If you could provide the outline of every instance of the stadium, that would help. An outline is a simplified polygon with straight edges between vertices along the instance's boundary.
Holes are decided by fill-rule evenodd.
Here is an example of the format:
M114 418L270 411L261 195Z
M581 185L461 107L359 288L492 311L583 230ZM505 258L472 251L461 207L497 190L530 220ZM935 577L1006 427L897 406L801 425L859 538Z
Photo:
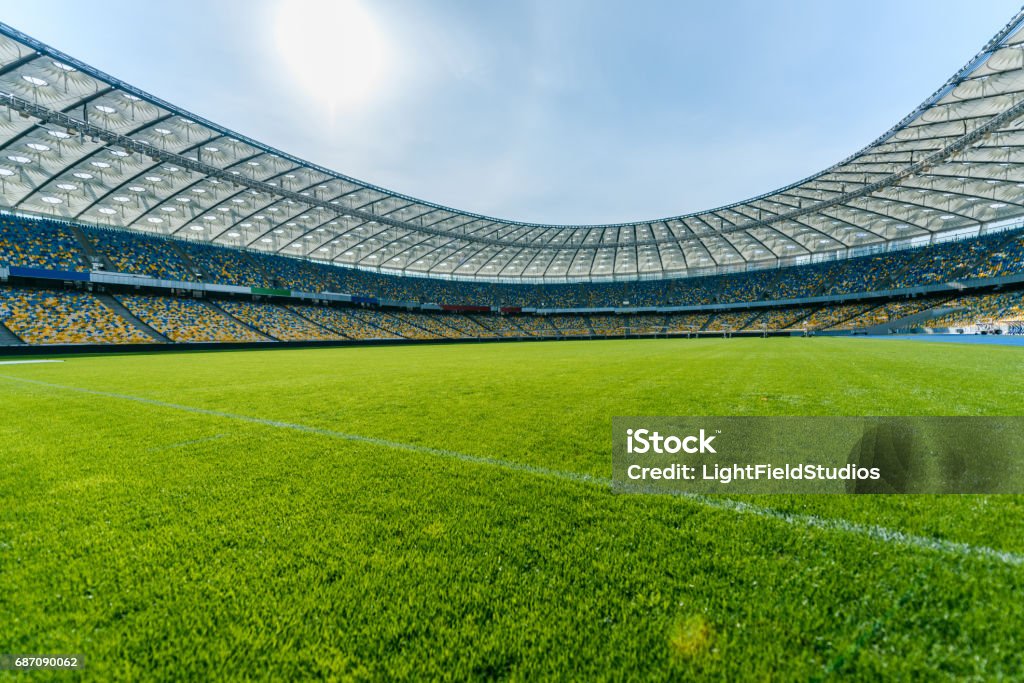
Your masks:
M611 491L611 429L614 416L1015 416L1022 408L1024 306L1024 10L915 109L865 147L818 173L765 194L707 210L626 224L544 224L494 218L407 196L312 163L167 102L15 29L0 23L0 438L5 454L0 482L0 655L82 656L88 680L704 679L733 680L920 679L1017 680L1023 677L1024 512L1020 496L641 496Z

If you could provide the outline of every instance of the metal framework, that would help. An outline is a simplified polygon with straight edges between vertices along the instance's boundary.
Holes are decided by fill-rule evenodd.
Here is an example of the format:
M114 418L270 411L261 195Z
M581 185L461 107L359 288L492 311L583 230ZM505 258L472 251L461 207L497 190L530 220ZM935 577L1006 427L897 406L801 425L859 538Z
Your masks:
M73 220L384 271L447 278L520 281L582 281L672 277L843 257L863 250L982 229L1024 216L1024 15L1023 9L968 63L913 112L865 148L824 171L770 193L711 210L661 219L609 225L544 225L498 219L460 211L396 193L298 159L176 107L74 59L0 23L0 207Z

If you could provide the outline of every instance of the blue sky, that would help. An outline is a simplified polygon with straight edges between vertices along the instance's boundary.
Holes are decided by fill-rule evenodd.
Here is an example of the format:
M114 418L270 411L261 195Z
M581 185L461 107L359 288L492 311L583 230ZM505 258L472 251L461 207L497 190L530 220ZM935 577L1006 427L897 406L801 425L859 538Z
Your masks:
M111 0L35 2L0 0L0 20L130 83L203 116L296 155L378 185L457 208L512 219L560 223L612 222L667 216L717 206L774 189L829 166L870 142L921 102L965 62L1014 14L1018 5L1008 1L724 2L557 0L503 1L491 0L178 0L168 3Z

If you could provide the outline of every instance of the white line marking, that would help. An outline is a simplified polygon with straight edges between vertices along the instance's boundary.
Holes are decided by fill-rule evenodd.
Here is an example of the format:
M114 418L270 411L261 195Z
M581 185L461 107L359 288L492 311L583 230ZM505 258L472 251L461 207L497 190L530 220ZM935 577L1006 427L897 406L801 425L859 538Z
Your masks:
M0 379L102 397L123 400L196 414L222 418L412 452L433 455L475 464L483 464L505 469L608 488L613 485L610 479L499 459L472 455L449 450L370 437L310 426L201 408L130 395L95 390L0 374ZM781 521L789 525L831 531L837 531L874 540L952 556L989 560L1016 567L1024 566L1024 554L965 543L921 536L879 526L862 524L838 518L826 518L815 515L790 513L727 498L683 493L678 496L709 508Z
M54 363L63 363L63 360L51 359L47 359L45 360L27 360L5 361L0 361L0 365L10 365L31 364Z

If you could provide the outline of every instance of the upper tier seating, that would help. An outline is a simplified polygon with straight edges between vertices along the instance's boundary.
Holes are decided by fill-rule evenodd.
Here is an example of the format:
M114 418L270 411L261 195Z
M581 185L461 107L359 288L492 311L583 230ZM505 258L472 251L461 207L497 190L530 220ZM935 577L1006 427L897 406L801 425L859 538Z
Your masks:
M340 268L311 261L282 257L271 254L249 252L249 257L268 275L273 286L303 292L342 292L351 293L345 287L345 270Z
M0 218L0 265L87 271L90 264L85 252L95 250L117 271L173 280L201 280L216 284L316 292L332 292L402 301L458 305L516 306L530 308L574 308L643 307L661 305L689 305L793 299L923 286L966 278L985 278L1024 273L1024 231L1006 232L912 249L815 264L698 277L657 280L563 284L521 284L456 281L390 275L254 251L240 250L188 240L176 240L125 231L66 225L58 221L24 218L4 213Z
M178 255L168 239L120 231L91 229L87 234L96 251L104 256L117 272L137 274L160 279L179 281L199 281L199 277Z
M0 265L16 266L54 270L85 271L89 270L89 265L70 227L60 223L41 219L33 220L10 215L0 215Z
M825 277L826 287L823 293L827 295L847 294L866 291L892 289L894 277L911 261L914 255L910 252L893 252L831 263Z
M996 277L1024 272L1024 232L1014 236L997 246L993 247L990 253L979 257L977 261L966 273L965 277L985 278Z
M247 287L273 287L272 280L249 254L244 251L194 242L181 242L180 246L184 252L197 267L207 274L206 281L217 284L232 285Z

